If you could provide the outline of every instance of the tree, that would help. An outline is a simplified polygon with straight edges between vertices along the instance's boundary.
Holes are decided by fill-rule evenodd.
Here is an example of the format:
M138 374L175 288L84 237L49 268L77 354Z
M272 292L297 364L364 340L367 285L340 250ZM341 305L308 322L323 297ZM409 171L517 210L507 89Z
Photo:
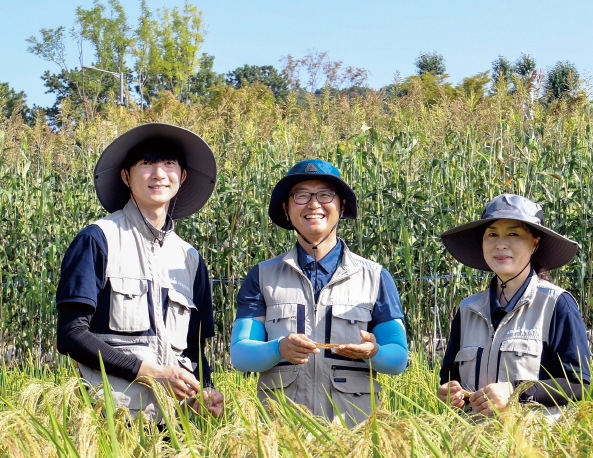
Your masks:
M218 74L212 70L214 60L214 56L203 53L199 60L199 71L191 77L191 92L194 97L202 97L210 95L214 88L225 83L225 79L223 75Z
M492 79L487 75L491 72L487 70L487 71L479 73L473 76L464 78L462 82L457 85L456 88L459 94L469 98L473 97L476 101L481 99L485 96L486 92L486 86Z
M329 53L326 51L319 52L313 49L308 51L307 55L300 59L296 59L290 54L280 59L284 64L284 68L281 73L287 82L290 89L301 89L300 71L305 70L308 78L306 88L311 92L315 93L318 87L323 86L327 81L332 88L339 90L346 86L364 86L368 79L368 71L362 68L349 67L345 67L342 61L332 61L329 57Z
M521 56L516 61L513 67L513 71L523 79L531 78L533 72L536 68L536 62L534 58L530 54L521 52Z
M557 99L567 99L575 97L579 87L579 73L576 67L572 62L566 61L558 61L554 66L548 69L546 81L546 95L549 101Z
M442 76L446 73L446 69L443 56L435 51L431 53L420 53L415 62L417 68L417 72L420 76L425 73L431 73L437 76Z
M166 8L159 12L159 20L152 23L155 35L155 40L149 50L147 87L150 97L154 97L158 93L164 91L171 91L178 100L186 102L190 100L191 88L191 79L196 74L200 61L199 54L200 46L203 41L201 11L199 11L186 0L182 12L177 6L170 10Z
M257 83L268 87L272 92L275 98L280 99L285 99L288 92L288 82L274 67L269 65L265 66L255 66L245 65L226 74L226 83L236 88Z
M158 92L169 91L180 101L190 100L196 74L200 65L199 49L203 40L201 13L186 0L182 9L175 7L171 10L165 8L155 17L143 0L138 27L134 29L128 24L126 14L119 0L107 0L107 6L96 0L93 7L87 10L80 7L76 10L76 27L70 33L78 43L80 67L90 62L84 62L83 49L89 46L93 51L92 64L101 69L118 73L123 71L126 88L129 82L135 85L141 107L149 106ZM119 96L118 80L107 74L91 70L70 69L66 64L66 34L63 26L56 29L42 29L39 37L32 36L27 40L30 44L28 51L59 67L59 73L46 72L42 78L49 93L56 93L56 101L53 107L47 110L49 118L54 117L60 109L62 102L66 97L70 98L72 107L82 116L89 116L96 110L101 110L106 103L115 101ZM129 59L132 64L132 69L126 64Z
M456 89L452 87L451 83L446 81L450 75L445 74L441 75L436 75L431 72L424 72L426 73L409 76L398 90L403 95L407 95L415 91L420 90L424 100L428 105L432 105L444 96L452 98L456 97L458 95Z
M512 76L514 72L514 68L510 62L506 57L499 55L497 59L492 62L492 69L491 73L493 82L493 86L495 86L502 80L510 84L512 80Z
M4 117L9 118L16 112L20 114L23 119L27 122L32 122L32 117L31 112L26 103L26 96L23 90L17 93L14 89L10 87L8 83L4 83L0 82L0 112Z
M61 26L56 29L41 29L39 38L32 36L26 40L30 44L28 51L60 67L60 72L56 74L46 71L42 77L48 93L56 93L56 101L52 107L47 109L47 114L50 119L55 119L65 98L69 98L75 111L82 117L83 105L87 116L94 106L99 109L107 102L116 98L118 93L118 81L106 74L94 71L84 71L78 68L70 69L66 63L65 27ZM107 8L96 0L93 8L86 10L80 7L76 11L76 23L79 29L72 29L71 34L79 43L79 58L81 69L84 64L82 42L87 42L94 51L94 64L99 68L115 72L123 71L128 74L125 64L126 53L131 43L130 30L124 10L118 0L109 0L109 12L105 14Z

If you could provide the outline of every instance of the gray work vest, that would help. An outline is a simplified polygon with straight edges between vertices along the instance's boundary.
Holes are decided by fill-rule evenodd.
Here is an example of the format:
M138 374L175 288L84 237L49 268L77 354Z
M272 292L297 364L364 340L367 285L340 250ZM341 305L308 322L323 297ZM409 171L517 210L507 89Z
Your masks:
M503 318L495 332L491 323L490 310L490 290L488 289L463 300L460 305L461 332L460 349L454 361L458 363L462 386L472 392L489 384L500 382L512 382L518 380L538 380L544 343L548 343L550 324L558 297L566 291L533 275L523 295L513 309ZM547 407L546 415L555 415L560 411L555 407Z
M104 287L109 283L111 289L109 305L109 330L94 335L118 351L136 356L141 360L163 365L184 367L190 371L196 366L186 357L181 357L182 352L187 346L187 335L191 310L196 307L193 302L193 284L199 264L199 255L197 251L181 239L171 230L166 235L162 247L148 228L134 203L130 200L123 209L93 223L101 228L107 241L108 248ZM128 381L109 374L108 379L118 404L128 407L134 415L142 407L149 419L155 418L159 411L157 401L151 389L145 385ZM84 378L94 387L102 382L101 373L79 362L79 367ZM163 317L163 300L167 300L166 325ZM163 289L167 289L167 299L163 298Z
M343 242L343 260L326 286L321 291L316 304L313 286L298 264L298 253L296 245L292 250L271 260L259 263L259 285L266 304L265 327L269 341L295 333L303 333L315 342L336 344L361 343L360 330L367 330L379 291L381 266L352 253ZM282 387L285 395L294 402L304 405L314 414L333 420L337 414L328 396L330 396L349 427L366 419L371 412L371 381L369 365L363 360L354 360L337 355L334 351L321 349L320 354L311 354L306 364L294 365L284 360L270 370L260 373L258 384L258 395L264 403L268 398L275 399L272 389ZM382 390L373 373L373 382L376 406L378 404L378 392Z

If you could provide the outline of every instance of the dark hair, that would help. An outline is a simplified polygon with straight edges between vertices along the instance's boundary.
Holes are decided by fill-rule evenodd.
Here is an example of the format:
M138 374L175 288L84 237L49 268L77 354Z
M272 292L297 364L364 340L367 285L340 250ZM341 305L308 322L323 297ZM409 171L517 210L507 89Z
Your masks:
M537 275L540 280L544 280L553 283L553 280L549 272L546 268L541 266L536 262L532 261L531 264ZM540 230L528 224L525 224L526 227L533 236L535 238L540 238L538 245L541 243L545 236L545 234Z
M184 153L179 146L174 140L162 138L146 139L129 150L122 164L122 169L129 172L132 166L136 165L139 161L146 161L153 163L169 160L177 160L182 170L186 169Z
M541 266L536 262L532 260L531 265L540 280L549 281L547 282L553 283L553 280L547 268ZM545 237L545 234L539 229L524 222L522 222L523 226L531 233L534 238L540 238L538 245L540 244ZM480 230L482 238L488 226L495 221L489 221L489 222L477 228L475 228Z

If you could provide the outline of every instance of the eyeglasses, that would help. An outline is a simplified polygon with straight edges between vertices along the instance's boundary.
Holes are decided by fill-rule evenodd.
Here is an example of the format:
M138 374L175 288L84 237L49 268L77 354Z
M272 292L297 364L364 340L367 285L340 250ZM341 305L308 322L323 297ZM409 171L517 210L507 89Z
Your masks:
M322 204L327 204L332 202L337 193L333 191L320 191L316 193L302 192L296 192L289 195L289 198L292 197L295 203L299 205L303 205L309 203L312 197L312 196L316 196L317 201Z

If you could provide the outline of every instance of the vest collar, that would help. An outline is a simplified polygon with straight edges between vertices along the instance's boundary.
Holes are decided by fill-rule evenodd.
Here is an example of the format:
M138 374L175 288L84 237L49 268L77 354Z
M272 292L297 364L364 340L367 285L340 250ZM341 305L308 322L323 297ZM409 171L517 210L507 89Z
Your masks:
M159 235L159 230L155 228L151 222L141 216L141 214L134 202L130 199L124 207L123 212L126 217L136 229L143 236L151 243L155 243L158 235ZM173 233L174 223L171 219L170 229L165 232L164 241L166 241L170 234Z
M342 258L342 263L337 267L336 271L328 283L328 285L342 279L350 276L362 269L361 268L354 258L351 252L343 240L339 239L343 247ZM302 271L298 261L298 250L297 246L298 242L297 241L293 248L288 252L287 252L283 258L283 262L285 263L298 272L302 274Z
M531 277L522 296L517 302L514 308L508 313L512 313L516 310L533 301L537 292L537 288L539 280L538 276L534 273ZM490 317L490 287L480 293L480 298L467 305L471 310L484 316Z

